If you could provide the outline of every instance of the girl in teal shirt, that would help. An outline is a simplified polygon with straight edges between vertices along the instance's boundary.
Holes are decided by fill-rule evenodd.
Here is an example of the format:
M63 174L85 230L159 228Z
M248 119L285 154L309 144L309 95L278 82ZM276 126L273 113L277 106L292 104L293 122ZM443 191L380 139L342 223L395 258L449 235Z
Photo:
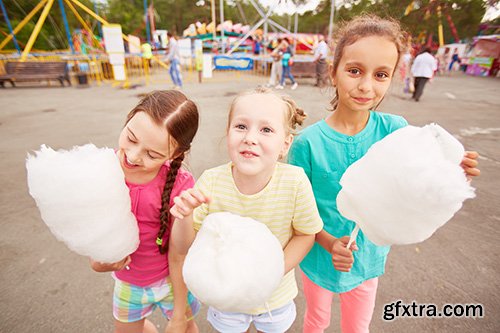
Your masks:
M303 287L307 305L304 320L304 333L323 332L330 324L332 298L335 293L339 293L342 314L341 323L342 332L368 332L374 308L378 279L384 272L389 247L380 247L369 241L361 230L351 248L346 247L355 224L341 216L336 205L336 197L341 188L339 181L348 167L363 156L372 145L394 131L408 124L403 117L373 111L383 99L389 87L401 55L405 52L403 34L398 22L373 16L361 16L349 22L339 31L331 76L336 95L332 101L333 112L325 119L305 129L295 140L289 153L289 162L304 169L311 182L319 211L324 223L324 229L316 235L316 243L300 265L303 272ZM469 176L478 175L476 152L467 152L461 165Z

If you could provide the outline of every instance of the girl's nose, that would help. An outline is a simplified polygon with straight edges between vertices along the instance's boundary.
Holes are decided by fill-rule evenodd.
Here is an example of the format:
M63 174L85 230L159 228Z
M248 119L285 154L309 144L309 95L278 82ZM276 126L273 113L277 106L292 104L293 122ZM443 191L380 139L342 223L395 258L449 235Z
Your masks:
M140 156L139 151L131 149L127 153L127 159L131 162L135 164L139 163L140 161Z
M244 139L244 143L245 143L249 145L253 145L257 143L257 139L255 133L254 135L253 131L248 131L245 136Z
M358 89L363 92L367 92L372 90L372 81L370 77L363 77L359 83L358 88Z

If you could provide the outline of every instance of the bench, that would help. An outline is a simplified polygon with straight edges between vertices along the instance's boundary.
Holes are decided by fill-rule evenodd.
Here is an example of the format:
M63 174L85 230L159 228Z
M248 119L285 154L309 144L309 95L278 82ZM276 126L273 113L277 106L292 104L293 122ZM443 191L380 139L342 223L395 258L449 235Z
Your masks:
M58 80L63 87L66 80L70 86L71 83L67 67L66 62L31 62L7 62L5 66L5 74L0 74L0 84L3 89L5 81L9 81L14 88L16 82L43 81Z

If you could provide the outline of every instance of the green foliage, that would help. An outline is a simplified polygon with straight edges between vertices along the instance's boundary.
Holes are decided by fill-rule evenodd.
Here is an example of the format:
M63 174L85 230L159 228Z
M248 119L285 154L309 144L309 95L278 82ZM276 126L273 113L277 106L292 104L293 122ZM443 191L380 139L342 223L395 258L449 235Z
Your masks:
M436 42L438 38L437 35L439 20L436 8L438 2L442 8L442 16L441 20L444 32L445 42L453 42L453 37L448 22L445 15L449 14L457 30L460 39L466 39L476 35L478 31L478 27L486 9L484 0L443 0L439 1L423 0L419 1L420 8L412 11L406 16L404 16L405 10L412 1L386 0L359 0L357 1L346 1L347 6L343 6L336 11L335 19L335 23L337 23L348 20L363 13L370 13L378 15L382 17L392 17L401 21L403 27L414 36L418 36L419 33L425 31L433 33L433 37ZM328 27L328 16L330 9L330 1L323 1L329 4L327 6L323 6L320 12L315 16L322 18L317 20L315 24L320 26L320 30L326 31ZM300 30L305 32L309 30L315 32L316 27L307 26L308 20L302 20ZM426 15L427 9L430 9L430 15Z

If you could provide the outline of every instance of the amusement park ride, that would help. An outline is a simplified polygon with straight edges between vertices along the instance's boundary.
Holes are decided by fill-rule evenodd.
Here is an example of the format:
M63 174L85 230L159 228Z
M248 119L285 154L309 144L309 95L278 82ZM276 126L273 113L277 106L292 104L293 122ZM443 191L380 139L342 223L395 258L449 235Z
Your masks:
M101 36L94 34L93 30L77 11L77 7L98 21L100 31L100 24L109 25L110 23L100 16L97 11L97 6L94 6L95 12L77 0L57 0L59 5L65 29L68 46L72 54L83 53L90 48L99 51L103 51ZM280 1L275 1L268 10L264 10L255 0L248 0L262 18L251 27L245 27L248 29L241 29L237 40L231 39L233 45L229 45L228 36L232 34L227 28L228 21L224 21L223 0L220 0L220 24L215 28L217 19L215 13L215 0L211 0L212 16L212 22L206 26L206 30L213 34L213 40L218 39L222 41L222 51L231 54L244 42L257 31L261 32L263 27L263 33L267 35L268 25L273 31L291 35L297 34L298 14L295 14L295 31L291 32L270 18L273 11ZM3 0L0 0L1 9L8 28L10 32L0 44L0 51L12 40L17 52L21 54L20 61L25 61L29 55L46 19L56 0L41 0L19 23L16 27L12 27ZM151 45L151 37L155 34L154 15L154 10L147 0L143 0L144 6L144 20L142 25L136 29L136 32L146 27L146 39ZM41 13L33 30L28 40L21 50L22 43L15 36L41 10ZM82 26L72 33L67 20L66 9L70 10ZM123 39L130 43L128 36L123 34ZM216 36L218 32L220 36Z

